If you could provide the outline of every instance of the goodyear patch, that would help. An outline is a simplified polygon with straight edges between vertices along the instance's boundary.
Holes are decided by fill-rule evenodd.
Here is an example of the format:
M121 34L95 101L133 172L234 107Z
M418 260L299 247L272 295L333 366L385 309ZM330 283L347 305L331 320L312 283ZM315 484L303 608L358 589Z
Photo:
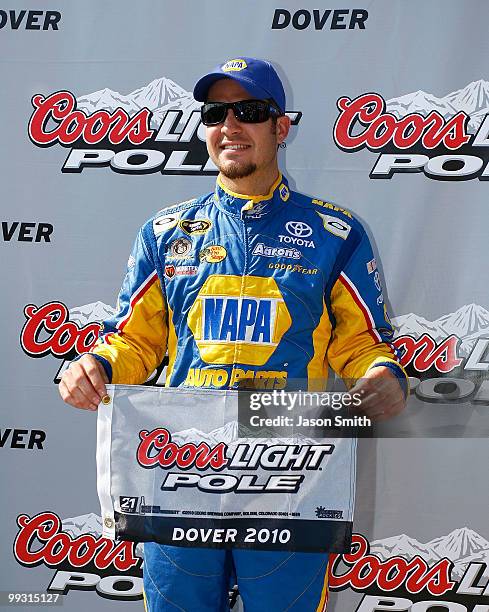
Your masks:
M297 264L289 264L276 262L272 262L268 264L268 268L278 270L289 272L294 272L304 274L308 274L313 275L318 273L319 269L317 268L307 268L301 265Z

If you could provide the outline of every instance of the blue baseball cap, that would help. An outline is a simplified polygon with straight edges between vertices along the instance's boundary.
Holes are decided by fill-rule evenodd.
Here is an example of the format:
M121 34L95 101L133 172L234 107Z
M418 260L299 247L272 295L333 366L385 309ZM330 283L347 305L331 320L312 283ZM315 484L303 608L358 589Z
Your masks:
M284 89L280 78L270 62L255 58L245 57L229 60L204 76L196 83L193 93L194 97L197 101L206 102L208 91L212 84L221 79L228 78L235 80L254 98L261 99L272 98L281 111L285 113L286 102Z

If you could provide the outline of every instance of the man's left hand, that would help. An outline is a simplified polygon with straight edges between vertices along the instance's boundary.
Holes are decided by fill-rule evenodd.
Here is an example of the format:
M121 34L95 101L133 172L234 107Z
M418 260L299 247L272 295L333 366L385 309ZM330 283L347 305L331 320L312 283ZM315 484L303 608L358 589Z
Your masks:
M369 370L357 383L350 391L351 394L358 393L361 395L362 402L359 410L368 417L375 421L381 421L389 419L399 414L405 408L406 402L399 380L391 370L384 366L377 366Z

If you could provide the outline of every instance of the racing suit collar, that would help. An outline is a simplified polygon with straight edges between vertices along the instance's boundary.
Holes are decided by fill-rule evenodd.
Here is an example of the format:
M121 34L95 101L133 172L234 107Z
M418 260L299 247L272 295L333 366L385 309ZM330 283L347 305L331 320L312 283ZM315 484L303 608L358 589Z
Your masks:
M259 196L249 196L232 192L217 178L214 198L216 203L219 208L225 212L234 216L247 219L260 218L267 214L280 205L287 201L290 195L287 180L280 172L278 178L271 187L269 193Z

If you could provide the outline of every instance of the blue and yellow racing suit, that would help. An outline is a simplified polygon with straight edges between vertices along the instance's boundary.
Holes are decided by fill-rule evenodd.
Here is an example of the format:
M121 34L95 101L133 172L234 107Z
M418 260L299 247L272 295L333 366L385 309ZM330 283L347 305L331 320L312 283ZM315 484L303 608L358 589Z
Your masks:
M369 368L384 364L396 374L405 390L406 378L391 340L393 331L386 309L379 273L368 238L360 223L347 211L329 203L290 191L286 180L281 174L267 195L254 198L230 192L217 180L215 192L162 210L140 228L119 297L117 315L104 323L104 332L93 350L113 383L139 384L144 382L168 353L167 386L226 388L253 386L268 389L282 389L291 381L303 380L310 390L325 389L329 366L344 379L360 379ZM236 550L228 551L183 548L145 544L145 593L149 611L172 610L226 610L225 591L233 565L247 611L325 610L327 595L327 555Z

